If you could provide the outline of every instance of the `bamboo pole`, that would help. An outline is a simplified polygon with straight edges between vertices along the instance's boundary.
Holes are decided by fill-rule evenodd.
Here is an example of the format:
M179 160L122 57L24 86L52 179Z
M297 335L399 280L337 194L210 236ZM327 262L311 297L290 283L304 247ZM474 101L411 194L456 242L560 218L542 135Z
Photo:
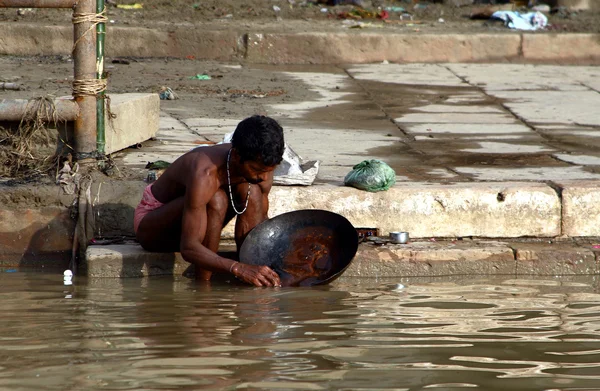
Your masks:
M75 156L76 160L95 158L96 144L96 95L77 95L74 100L79 104L80 114L75 121L74 134L74 140ZM95 80L96 76L95 46L96 32L91 21L74 24L74 38L75 46L73 55L74 63L74 77L75 81L82 80ZM79 0L76 5L73 15L79 15L92 14L96 12L94 0Z
M97 107L96 130L96 141L97 151L99 156L104 156L105 152L105 91L100 91L97 97L96 103ZM96 39L96 79L104 79L104 49L105 27L105 23L98 23L96 27L97 38ZM105 0L96 0L96 12L100 15L105 9Z
M30 115L32 101L25 99L0 99L0 121L20 121ZM54 109L58 118L62 121L73 121L79 115L79 106L73 101L69 99L54 99ZM46 118L42 117L41 120L46 121L52 121L54 118Z

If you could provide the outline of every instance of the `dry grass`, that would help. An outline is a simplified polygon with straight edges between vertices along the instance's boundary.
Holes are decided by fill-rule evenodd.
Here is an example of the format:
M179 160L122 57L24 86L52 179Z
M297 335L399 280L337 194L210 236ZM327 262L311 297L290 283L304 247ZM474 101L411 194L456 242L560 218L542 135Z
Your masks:
M59 135L56 129L62 121L57 114L53 99L49 97L39 97L29 101L26 111L16 130L0 127L0 176L14 178L24 178L47 174L52 170L56 170L59 162L59 157L57 153L57 143L59 139Z

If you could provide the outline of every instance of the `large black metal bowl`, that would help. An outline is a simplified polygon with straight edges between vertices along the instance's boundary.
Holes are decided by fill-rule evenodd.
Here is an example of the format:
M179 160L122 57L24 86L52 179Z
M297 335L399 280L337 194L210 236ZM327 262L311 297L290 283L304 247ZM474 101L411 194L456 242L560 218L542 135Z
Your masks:
M243 263L255 265L266 265L272 268L280 277L282 286L308 286L326 284L336 279L349 265L356 253L358 246L358 235L356 230L348 220L339 214L323 210L299 210L282 214L263 222L257 226L248 234L241 247L238 259Z

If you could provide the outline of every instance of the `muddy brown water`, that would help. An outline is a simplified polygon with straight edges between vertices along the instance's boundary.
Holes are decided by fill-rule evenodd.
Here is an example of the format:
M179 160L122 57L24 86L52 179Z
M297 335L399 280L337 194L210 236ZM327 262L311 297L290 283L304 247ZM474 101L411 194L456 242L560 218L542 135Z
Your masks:
M410 390L433 389L456 390L475 388L486 390L567 390L596 389L600 381L600 297L597 278L527 280L507 278L429 279L396 280L343 279L330 286L307 288L260 289L219 282L209 286L178 278L124 279L74 279L74 285L64 286L61 273L12 272L4 269L0 277L0 390L213 390L254 389L317 390Z

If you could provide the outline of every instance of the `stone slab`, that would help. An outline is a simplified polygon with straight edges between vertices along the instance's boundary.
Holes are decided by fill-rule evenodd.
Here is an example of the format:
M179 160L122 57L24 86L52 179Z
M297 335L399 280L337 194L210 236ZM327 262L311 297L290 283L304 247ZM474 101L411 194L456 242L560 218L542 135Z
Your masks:
M355 259L344 273L344 276L353 277L407 277L430 276L466 275L515 275L515 262L513 252L508 246L500 244L489 244L480 246L464 245L452 243L415 242L404 245L388 245L378 246L370 244L364 244L360 245Z
M298 209L321 209L333 211L346 217L356 226L380 228L380 232L407 231L414 237L461 237L465 236L506 237L537 236L544 237L560 235L561 203L555 191L545 184L500 182L496 183L472 183L445 185L433 184L397 184L388 191L371 193L344 186L316 185L304 188L294 187L274 187L270 196L270 216Z
M515 117L509 114L461 113L408 113L399 118L395 118L393 122L400 124L408 123L455 124L461 124L467 122L471 124L491 124L489 125L503 124L516 125L518 123Z
M434 64L364 64L360 65L353 65L346 70L354 79L359 80L408 85L423 86L427 86L468 87L466 83L442 65Z
M564 67L547 65L541 65L533 66L522 64L449 64L446 66L458 75L462 77L470 84L482 88L487 91L512 90L559 90L566 91L570 90L579 91L588 89L575 78L567 77L567 72ZM492 72L495 77L489 77Z
M556 183L562 190L562 230L563 234L571 237L588 236L600 236L600 183L595 181L561 181Z
M572 61L576 60L583 61L596 61L600 59L600 34L523 34L522 49L522 53L525 60L536 61Z
M554 154L553 157L566 162L578 165L586 165L584 166L593 165L600 165L600 157L596 156L579 154Z
M160 101L158 94L127 93L127 94L110 94L110 110L116 117L111 119L106 113L105 124L105 153L109 154L137 144L154 137L158 131L159 127Z
M406 34L342 33L300 33L290 34L282 33L266 34L253 32L248 34L246 60L255 63L286 64L304 64L369 63L386 61L405 63L450 62L468 62L502 60L520 57L520 36L510 34L480 34L476 35L460 34L424 34L420 35Z
M515 275L515 262L513 251L505 243L497 242L478 243L422 242L414 242L406 245L392 245L376 246L364 243L360 245L355 258L343 275L350 277L398 277L460 275ZM93 245L88 247L82 271L89 277L98 278L119 278L144 277L162 275L193 275L193 267L183 259L179 253L153 253L145 251L137 244Z
M449 123L444 124L428 123L421 123L419 124L403 124L403 128L410 134L431 135L441 135L446 134L454 136L456 135L465 136L478 136L483 139L493 135L536 135L530 128L523 124L518 123L512 124L495 124Z
M530 243L514 243L510 246L515 250L516 260L516 275L550 275L554 276L563 275L589 275L598 273L598 267L596 263L596 256L592 251L581 247L576 247L563 244L550 245Z
M73 48L73 26L42 26L31 24L0 23L0 54L11 55L65 55L70 54Z
M536 124L555 124L600 126L600 118L597 111L600 106L600 94L595 91L539 91L493 91L493 96L505 100L504 106L524 121Z
M106 56L163 57L177 57L184 58L192 55L195 59L233 61L240 58L243 51L243 42L240 34L234 31L203 29L198 29L191 26L187 27L173 27L169 31L136 27L121 27L111 26L106 38Z

